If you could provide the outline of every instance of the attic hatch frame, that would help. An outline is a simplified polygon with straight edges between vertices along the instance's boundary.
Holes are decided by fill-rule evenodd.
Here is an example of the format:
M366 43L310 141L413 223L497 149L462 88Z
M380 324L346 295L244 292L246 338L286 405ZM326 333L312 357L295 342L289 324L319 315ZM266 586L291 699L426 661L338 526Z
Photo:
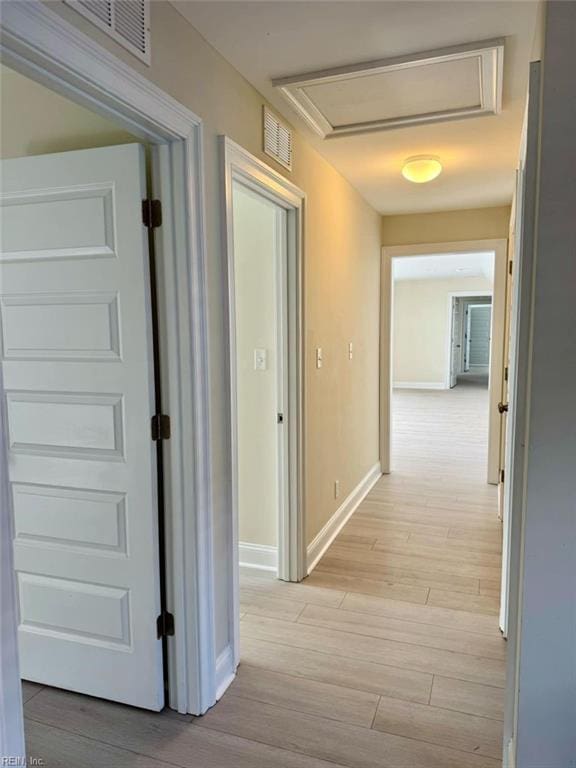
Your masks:
M486 40L378 60L370 61L273 79L272 84L312 130L323 139L328 139L364 133L500 113L502 106L503 65L505 38L495 38ZM478 57L479 104L461 108L450 108L419 114L399 116L334 126L320 108L306 92L307 87L325 85L389 73L396 71L442 63L462 61Z
M182 713L201 714L215 703L218 685L215 646L213 564L212 559L212 516L209 414L212 406L208 377L208 343L202 128L202 121L196 115L38 0L29 0L25 3L7 3L3 9L0 60L11 68L83 106L115 122L153 146L155 194L162 199L166 214L157 244L159 255L159 319L163 353L161 376L165 411L170 413L175 430L170 441L163 446L167 499L166 516L168 609L176 616L176 634L168 639L169 706ZM0 735L8 734L15 754L23 747L21 708L13 685L8 685L12 698L0 701ZM20 676L15 649L0 656L0 678L4 684ZM15 595L2 594L3 608L15 626L4 626L9 646L16 623ZM2 519L2 534L9 535L10 521ZM0 453L1 470L7 470L7 457ZM4 558L3 571L11 568Z

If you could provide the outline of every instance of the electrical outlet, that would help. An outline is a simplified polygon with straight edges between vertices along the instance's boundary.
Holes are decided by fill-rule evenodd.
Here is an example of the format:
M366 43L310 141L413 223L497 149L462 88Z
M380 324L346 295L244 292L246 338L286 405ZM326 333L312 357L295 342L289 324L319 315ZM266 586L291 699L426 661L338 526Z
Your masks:
M316 365L317 369L323 368L322 367L323 361L323 357L322 348L317 348L316 351Z
M339 480L335 480L334 485L334 498L336 499L339 497L340 493L340 482Z
M349 360L352 360L353 358L353 343L351 342L349 342L348 349L348 354Z

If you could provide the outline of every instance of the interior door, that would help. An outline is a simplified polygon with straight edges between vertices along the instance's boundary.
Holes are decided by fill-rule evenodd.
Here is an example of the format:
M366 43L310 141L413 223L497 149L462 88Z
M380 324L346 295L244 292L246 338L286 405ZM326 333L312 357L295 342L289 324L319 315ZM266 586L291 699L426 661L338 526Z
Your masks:
M517 211L516 191L513 201L508 244L508 261L509 267L507 272L506 289L506 302L504 336L504 367L501 391L501 403L507 407L509 400L509 382L511 335L511 325L513 306L513 287L514 283L513 264L516 236L515 232ZM504 487L506 452L506 438L508 426L508 414L504 407L501 409L500 434L500 455L498 493L498 516L502 521L504 517ZM518 177L515 184L518 185Z
M462 325L462 302L456 297L452 297L451 302L451 330L450 375L450 389L457 385L457 377L461 367L461 347Z
M1 278L0 306L5 419L13 516L14 554L18 596L21 676L26 679L155 710L163 707L162 649L156 626L160 605L156 460L150 429L154 403L148 251L141 202L146 193L144 148L135 144L3 161Z
M511 606L511 600L517 601L521 537L521 525L524 477L524 448L526 441L527 390L530 341L533 270L533 239L535 215L536 183L540 112L540 62L533 62L530 68L530 77L528 107L525 119L519 170L517 176L515 214L514 273L512 292L508 387L508 404L504 464L505 469L503 491L503 547L500 612L499 621L503 635L507 638L510 610L517 611L517 605Z

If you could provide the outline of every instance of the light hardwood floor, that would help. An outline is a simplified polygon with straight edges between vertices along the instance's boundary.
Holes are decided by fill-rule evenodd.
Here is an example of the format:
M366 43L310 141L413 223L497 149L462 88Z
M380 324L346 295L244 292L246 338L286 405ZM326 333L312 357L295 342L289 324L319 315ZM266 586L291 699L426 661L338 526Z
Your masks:
M44 757L47 768L101 766L151 768L168 765L192 768L491 768L500 767L505 645L499 633L497 619L502 530L496 516L496 490L486 485L487 391L470 383L449 391L404 391L394 393L393 474L382 478L352 517L309 578L301 584L286 584L254 570L242 574L242 660L237 679L221 701L202 718L182 717L168 711L157 715L39 686L25 685L29 754Z

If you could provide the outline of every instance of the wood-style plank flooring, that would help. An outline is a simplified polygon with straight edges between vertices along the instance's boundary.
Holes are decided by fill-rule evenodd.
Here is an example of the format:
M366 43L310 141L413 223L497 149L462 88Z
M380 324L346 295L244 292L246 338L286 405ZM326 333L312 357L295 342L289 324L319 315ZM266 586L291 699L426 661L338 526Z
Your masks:
M184 768L459 768L493 768L500 767L505 647L497 623L500 565L501 531L496 512L496 490L485 483L487 431L487 391L473 382L445 391L403 391L394 393L393 474L381 479L363 502L308 579L301 584L286 584L254 570L242 574L242 661L236 680L220 702L202 718L183 717L167 711L159 715L25 683L28 752L43 759L47 768L92 768L96 766L150 768L169 765Z

